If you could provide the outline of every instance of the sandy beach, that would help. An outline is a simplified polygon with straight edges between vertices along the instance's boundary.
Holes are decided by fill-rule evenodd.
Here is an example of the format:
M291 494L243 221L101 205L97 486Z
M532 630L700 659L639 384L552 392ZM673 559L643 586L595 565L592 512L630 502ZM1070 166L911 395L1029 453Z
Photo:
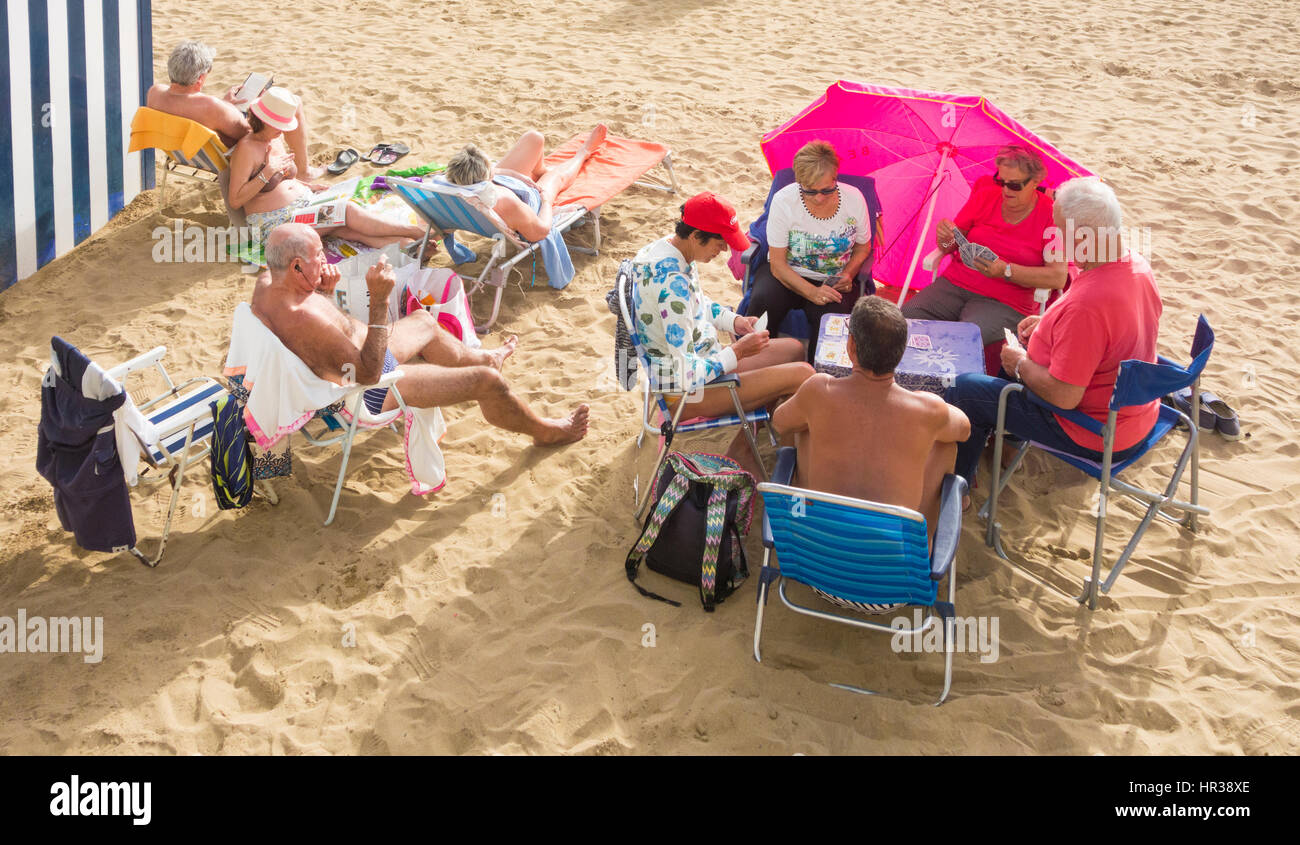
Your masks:
M175 373L221 375L235 305L249 298L254 278L230 263L156 263L150 255L157 226L226 224L219 194L188 182L144 194L88 241L0 295L0 357L7 361L0 410L0 614L103 616L103 661L89 665L80 655L0 654L0 754L1299 754L1300 412L1300 312L1291 268L1299 258L1300 8L1288 0L1180 2L844 2L780 2L676 0L305 3L277 12L249 0L227 0L224 20L192 17L190 3L154 1L154 78L177 41L198 37L218 50L209 90L219 94L251 70L268 71L307 102L313 164L329 163L339 149L402 140L413 149L403 163L441 162L470 140L497 157L526 128L540 129L552 147L604 120L613 132L671 146L681 197L632 188L604 207L602 255L573 255L577 276L563 292L530 283L530 262L512 278L489 348L516 333L522 343L504 370L517 391L549 414L589 402L592 433L578 445L546 451L486 424L474 406L445 408L448 486L429 497L409 496L399 438L384 430L359 438L335 523L322 528L340 456L294 445L294 476L275 484L281 502L218 512L205 463L189 478L163 564L150 571L128 556L83 552L59 526L49 485L34 472L41 379L57 333L106 366L162 344ZM1202 438L1201 495L1212 511L1196 535L1158 521L1110 595L1092 613L1001 560L983 544L982 522L968 515L958 559L958 613L999 619L998 660L958 653L952 698L938 710L928 704L943 678L939 654L894 655L888 639L798 616L771 602L761 666L752 659L755 578L714 614L704 614L686 586L654 581L684 600L680 609L642 598L625 579L623 561L639 530L631 502L640 393L619 390L611 368L613 320L604 303L619 261L669 231L685 196L712 189L732 200L746 223L760 212L770 181L758 140L840 79L983 96L1115 186L1129 225L1150 230L1150 260L1165 300L1159 351L1185 361L1197 314L1206 314L1218 336L1203 382L1240 413L1246 439ZM1001 522L1010 555L1061 589L1076 589L1089 568L1096 486L1081 474L1036 454L1006 494ZM741 290L720 260L700 269L708 295L734 305ZM167 504L165 486L136 506L137 530L151 544ZM1111 559L1137 522L1135 505L1112 505ZM1150 487L1177 455L1167 444L1135 471ZM857 696L828 686L834 680L894 691L898 698ZM690 450L723 451L726 433L682 441ZM754 571L762 557L757 523L746 544ZM639 456L643 476L654 458L649 443Z

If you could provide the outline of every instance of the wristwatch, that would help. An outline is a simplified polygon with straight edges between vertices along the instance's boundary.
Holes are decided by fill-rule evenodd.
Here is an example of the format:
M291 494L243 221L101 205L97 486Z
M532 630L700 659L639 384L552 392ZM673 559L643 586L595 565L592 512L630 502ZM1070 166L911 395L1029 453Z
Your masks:
M1004 266L1004 270L1003 275L1006 280L1011 280L1012 276L1011 269L1012 265L1007 261Z

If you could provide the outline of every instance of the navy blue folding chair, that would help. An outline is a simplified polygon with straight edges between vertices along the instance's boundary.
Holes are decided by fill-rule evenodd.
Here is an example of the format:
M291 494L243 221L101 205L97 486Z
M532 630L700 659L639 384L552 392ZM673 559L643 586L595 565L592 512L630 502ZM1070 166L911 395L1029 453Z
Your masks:
M759 663L764 612L772 582L778 582L778 595L786 606L801 614L889 634L893 637L922 635L941 623L945 662L944 685L936 706L945 700L951 688L955 613L955 556L961 533L961 502L966 490L966 480L952 474L944 476L940 510L932 549L928 547L926 517L910 509L789 486L798 459L794 447L780 449L772 480L758 485L764 500L763 538L764 558L760 574L753 654ZM835 605L873 614L910 606L928 611L918 627L882 624L798 604L788 598L785 581L801 582ZM947 601L938 601L938 583L947 577ZM861 693L873 693L857 686L835 683L835 687Z
M744 314L752 295L752 284L755 271L768 263L767 225L772 199L776 192L794 182L793 168L786 168L776 172L761 214L749 227L748 235L753 242L741 257L745 268L742 299L737 309L738 313ZM873 177L839 174L838 180L859 189L867 202L870 228L873 234L871 256L858 271L859 296L873 294L876 289L872 274L876 252L880 245L878 236L881 207ZM778 330L785 336L808 337L810 328L804 312L797 310L790 313Z
M1199 379L1214 345L1214 333L1204 316L1199 317L1191 349L1192 362L1185 367L1160 355L1156 364L1133 360L1121 361L1105 425L1079 411L1056 408L1019 384L1009 384L1000 394L992 471L992 492L981 513L987 520L986 542L1004 559L1009 560L1000 541L1000 524L996 521L998 496L1029 450L1034 446L1099 480L1100 488L1091 574L1077 600L1095 610L1098 592L1108 593L1155 517L1159 516L1195 531L1197 514L1208 514L1210 510L1198 504L1198 430L1185 413L1161 403L1157 422L1135 453L1118 462L1112 460L1118 409L1143 405L1189 386L1192 392L1191 408L1199 408ZM1023 441L1004 474L1001 470L1006 402L1011 393L1023 390L1031 401L1103 438L1103 456L1100 462L1064 453L1031 441ZM1119 476L1182 423L1189 436L1163 491L1149 491L1121 480ZM1126 547L1103 581L1100 582L1109 491L1113 489L1146 506L1146 511ZM1190 463L1190 501L1177 499L1179 482ZM1182 517L1176 519L1166 511L1182 512Z

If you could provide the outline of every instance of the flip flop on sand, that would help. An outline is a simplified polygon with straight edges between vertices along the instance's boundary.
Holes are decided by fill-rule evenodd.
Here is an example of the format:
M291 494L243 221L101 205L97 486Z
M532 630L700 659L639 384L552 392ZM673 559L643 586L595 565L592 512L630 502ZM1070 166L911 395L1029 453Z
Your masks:
M370 160L372 164L379 166L389 166L410 152L410 147L400 143L379 145L384 147L377 158L372 156Z
M354 149L348 148L339 152L334 162L325 168L332 174L338 175L343 173L360 159L360 154Z

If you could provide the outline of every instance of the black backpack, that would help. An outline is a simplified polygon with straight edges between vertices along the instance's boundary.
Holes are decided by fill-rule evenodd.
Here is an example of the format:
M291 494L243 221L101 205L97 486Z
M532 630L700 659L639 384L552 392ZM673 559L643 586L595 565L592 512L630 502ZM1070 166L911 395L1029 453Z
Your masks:
M729 458L702 453L669 453L656 481L656 504L647 517L640 536L627 557L625 565L627 577L642 595L680 607L680 603L650 592L635 583L640 563L644 560L650 570L698 587L703 608L710 613L749 576L742 540L749 530L755 487L753 477Z

